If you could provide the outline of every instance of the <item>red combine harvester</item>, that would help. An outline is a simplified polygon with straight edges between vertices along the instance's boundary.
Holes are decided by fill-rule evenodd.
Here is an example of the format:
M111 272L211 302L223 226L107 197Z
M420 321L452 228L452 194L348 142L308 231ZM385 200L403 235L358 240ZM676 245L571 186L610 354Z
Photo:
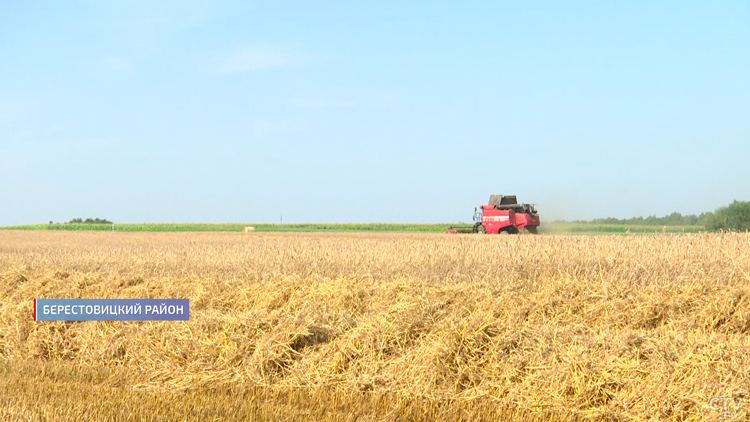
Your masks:
M533 204L518 204L515 195L491 195L488 205L483 205L476 209L473 220L476 222L473 226L455 227L450 227L446 233L512 234L523 233L523 232L537 234L537 228L540 224L540 218Z

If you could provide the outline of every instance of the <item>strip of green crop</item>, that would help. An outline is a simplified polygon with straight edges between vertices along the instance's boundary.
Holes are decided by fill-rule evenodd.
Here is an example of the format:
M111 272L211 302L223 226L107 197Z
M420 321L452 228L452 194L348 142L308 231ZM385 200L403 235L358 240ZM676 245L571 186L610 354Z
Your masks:
M540 226L540 233L559 234L640 234L677 233L695 233L705 231L704 226L685 226L681 225L665 226L641 225L625 225L605 224L555 222Z
M117 224L113 225L103 224L79 224L64 223L60 224L44 224L0 227L0 229L11 230L69 230L114 231L145 231L168 232L193 231L212 231L216 232L229 231L242 231L244 227L251 226L257 231L385 231L408 232L444 232L451 224L392 224L382 223L360 224L316 224L312 223L306 224L255 224L251 223L205 224L180 223L174 224Z
M346 224L264 224L242 223L217 224L197 223L165 223L163 224L115 224L114 231L129 232L238 232L247 226L252 226L258 232L281 231L303 232L308 231L370 231L403 232L431 232L442 233L452 224L398 224L378 223ZM663 226L635 225L611 225L587 223L576 223L554 222L540 225L539 233L554 234L626 234L691 233L700 232L706 230L701 226ZM43 224L0 227L0 230L24 230L113 231L113 226L108 224L64 224ZM455 224L458 226L467 224Z

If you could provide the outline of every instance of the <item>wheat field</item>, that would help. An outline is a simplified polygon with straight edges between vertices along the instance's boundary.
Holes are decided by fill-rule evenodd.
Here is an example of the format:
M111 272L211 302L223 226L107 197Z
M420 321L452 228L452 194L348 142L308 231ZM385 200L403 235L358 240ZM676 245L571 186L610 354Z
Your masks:
M423 421L446 420L479 421L509 420L528 421L706 421L728 416L708 405L712 397L745 398L750 394L750 233L631 236L503 236L373 233L142 233L8 231L0 233L0 420L39 421L243 420L262 421ZM33 322L33 298L185 298L190 300L190 322ZM748 402L728 415L738 420L748 420Z

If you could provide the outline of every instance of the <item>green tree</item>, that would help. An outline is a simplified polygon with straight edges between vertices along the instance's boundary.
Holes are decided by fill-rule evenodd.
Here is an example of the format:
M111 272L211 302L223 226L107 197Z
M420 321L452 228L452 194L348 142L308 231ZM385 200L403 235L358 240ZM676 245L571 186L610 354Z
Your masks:
M707 230L714 231L723 230L746 231L750 231L750 201L735 201L731 205L717 209L714 213L707 214L705 221L705 226Z

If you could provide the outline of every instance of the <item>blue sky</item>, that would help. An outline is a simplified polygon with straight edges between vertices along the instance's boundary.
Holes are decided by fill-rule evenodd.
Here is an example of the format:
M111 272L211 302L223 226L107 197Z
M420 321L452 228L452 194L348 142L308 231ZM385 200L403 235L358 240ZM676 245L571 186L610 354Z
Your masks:
M0 1L0 226L95 217L121 222L278 222L282 214L285 222L469 222L474 208L492 194L516 194L521 201L537 203L543 220L701 213L750 196L750 5L747 1L583 2L387 2L93 1Z

